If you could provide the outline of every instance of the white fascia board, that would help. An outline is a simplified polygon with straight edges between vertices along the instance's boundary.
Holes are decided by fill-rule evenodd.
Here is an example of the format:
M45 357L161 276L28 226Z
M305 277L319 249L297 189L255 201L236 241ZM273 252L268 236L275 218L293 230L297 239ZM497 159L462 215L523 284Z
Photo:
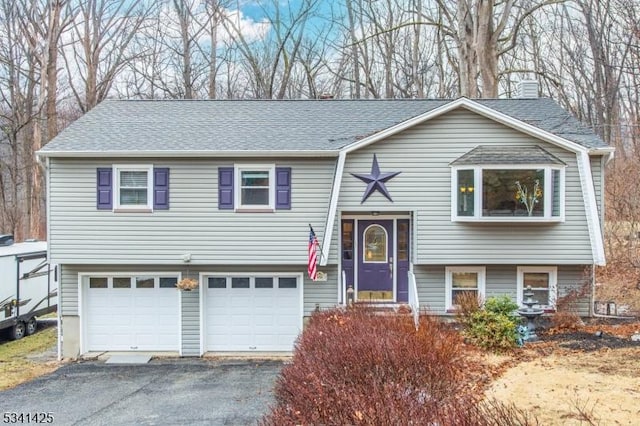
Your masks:
M455 109L463 108L505 125L516 130L563 148L575 153L587 151L588 148L521 121L483 105L468 98L460 98L456 100L430 111L384 130L343 148L348 153L382 140L414 126L440 116Z
M583 195L585 211L588 228L592 249L593 263L598 266L602 266L606 263L605 258L603 237L597 207L594 184L593 182L590 164L589 154L585 151L576 154L578 167Z
M342 177L346 158L346 152L342 151L339 155L336 167L330 201L329 209L326 222L324 236L320 266L327 266L330 251L332 236L334 228L338 202L341 186Z
M612 155L616 151L615 147L607 146L609 147L605 147L593 148L589 149L589 154L592 155L601 155L608 154Z
M589 150L589 155L595 156L598 155L602 155L605 159L605 165L609 163L610 161L614 159L615 153L615 148L613 147L607 147L605 148L594 148Z
M187 150L153 151L148 151L39 151L35 154L41 158L105 158L146 158L150 157L161 158L214 158L241 157L245 158L262 157L294 157L298 158L331 157L337 157L340 151L334 150L326 150L268 151L191 151Z

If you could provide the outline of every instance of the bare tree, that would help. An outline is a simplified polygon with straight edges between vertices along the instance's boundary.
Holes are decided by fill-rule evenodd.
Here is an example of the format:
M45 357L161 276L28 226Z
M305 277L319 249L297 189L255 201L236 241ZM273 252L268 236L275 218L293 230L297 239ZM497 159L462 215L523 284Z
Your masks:
M85 112L91 109L108 96L119 72L134 58L129 46L135 35L145 23L154 2L146 2L142 0L87 0L77 3L78 13L70 34L69 48L62 48L69 85L80 109Z
M525 20L538 10L546 6L564 1L565 0L507 0L503 1L493 0L436 0L438 15L433 16L433 9L424 15L426 21L433 25L442 25L444 33L453 39L457 49L456 66L459 77L460 95L470 97L498 97L501 72L499 68L499 58L516 47L519 33Z

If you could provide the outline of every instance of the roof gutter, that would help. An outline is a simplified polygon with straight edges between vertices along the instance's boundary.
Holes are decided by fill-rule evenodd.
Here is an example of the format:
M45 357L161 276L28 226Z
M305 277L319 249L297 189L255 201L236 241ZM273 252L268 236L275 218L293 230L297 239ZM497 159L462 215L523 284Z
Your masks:
M614 159L615 153L615 148L613 147L605 147L601 148L593 148L589 150L588 154L591 155L603 155L605 158L605 165L609 163L610 161Z
M339 156L339 150L298 150L276 151L209 151L205 150L199 151L183 151L169 150L147 151L53 151L41 150L36 152L37 157L42 158L108 158L112 157L127 158L147 158L151 157L158 158L222 158L232 157L253 158L258 157L262 158L269 157L269 158L280 157L314 158L321 157L330 158Z

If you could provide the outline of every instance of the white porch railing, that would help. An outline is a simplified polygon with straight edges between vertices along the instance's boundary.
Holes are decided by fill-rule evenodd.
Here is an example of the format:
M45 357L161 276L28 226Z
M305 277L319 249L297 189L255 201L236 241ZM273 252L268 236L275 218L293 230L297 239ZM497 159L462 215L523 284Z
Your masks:
M419 324L419 309L420 309L417 289L417 285L415 277L411 269L408 272L408 303L411 308L416 329L418 328Z
M346 299L347 293L346 294L347 286L346 273L343 269L342 272L342 277L341 284L339 289L339 293L340 305L345 306L347 305L347 297Z

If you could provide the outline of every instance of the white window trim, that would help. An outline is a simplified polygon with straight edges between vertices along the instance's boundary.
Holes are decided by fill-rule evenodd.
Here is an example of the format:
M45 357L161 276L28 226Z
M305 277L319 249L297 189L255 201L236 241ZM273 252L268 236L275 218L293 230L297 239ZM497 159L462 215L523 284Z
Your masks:
M555 309L555 306L557 298L557 267L553 266L519 266L517 269L517 303L520 307L524 307L523 302L524 280L524 273L549 273L549 305L539 305L545 309Z
M139 164L133 165L113 165L114 176L113 187L113 211L119 211L153 211L153 165L145 164ZM143 171L147 172L147 201L146 205L120 205L120 171Z
M271 211L275 210L275 195L276 191L275 174L275 164L236 164L234 167L234 180L236 183L234 186L234 203L236 211L241 210L247 211L256 210L262 210L267 209ZM264 205L245 205L241 204L242 197L241 196L242 185L241 176L242 171L267 171L269 174L269 203Z
M545 164L525 164L521 165L486 165L452 166L451 171L451 221L457 222L565 222L565 199L566 181L565 176L566 166L560 166ZM543 192L545 198L544 209L544 216L537 216L533 217L523 216L501 216L497 217L483 216L482 195L483 189L482 174L482 170L532 170L534 169L544 169L545 177ZM458 216L458 170L474 170L474 207L475 211L473 216ZM559 212L559 216L552 216L552 203L553 197L552 178L553 170L559 170L560 174L559 201L560 201Z
M471 273L476 273L478 278L478 285L477 287L479 296L484 298L486 285L486 267L482 266L453 266L445 268L445 310L450 311L455 309L452 302L452 282L453 273L463 272L464 273L470 272Z

